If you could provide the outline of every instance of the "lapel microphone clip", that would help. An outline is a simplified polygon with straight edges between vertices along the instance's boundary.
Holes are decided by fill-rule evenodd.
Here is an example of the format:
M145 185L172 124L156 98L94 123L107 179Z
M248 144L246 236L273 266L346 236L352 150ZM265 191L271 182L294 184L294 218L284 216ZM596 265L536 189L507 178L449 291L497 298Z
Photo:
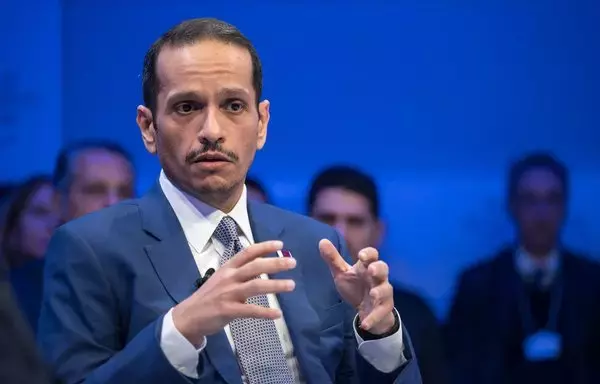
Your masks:
M195 290L197 290L215 273L215 269L213 268L209 268L206 272L204 276L197 279L194 284Z

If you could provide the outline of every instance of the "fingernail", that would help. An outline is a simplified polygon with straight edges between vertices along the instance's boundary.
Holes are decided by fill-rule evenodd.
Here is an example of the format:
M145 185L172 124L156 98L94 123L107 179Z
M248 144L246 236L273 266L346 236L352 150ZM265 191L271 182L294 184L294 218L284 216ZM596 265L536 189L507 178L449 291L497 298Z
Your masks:
M272 242L273 246L277 248L279 250L281 250L283 247L283 242L278 240L276 240Z
M295 282L292 280L290 280L287 284L287 289L290 290L290 291L295 289Z

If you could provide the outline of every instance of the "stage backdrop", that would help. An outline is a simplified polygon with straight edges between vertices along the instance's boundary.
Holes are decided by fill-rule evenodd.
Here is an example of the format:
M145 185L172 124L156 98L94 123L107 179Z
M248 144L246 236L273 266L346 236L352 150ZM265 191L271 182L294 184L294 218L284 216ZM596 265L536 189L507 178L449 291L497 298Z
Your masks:
M145 153L135 122L135 106L141 102L140 75L144 52L161 33L184 18L214 16L237 24L255 43L264 63L264 96L272 101L272 116L267 147L258 155L253 171L269 185L278 204L303 212L304 194L312 174L327 164L345 162L359 165L379 179L389 231L384 254L392 266L393 276L424 291L443 314L457 271L490 253L511 235L503 210L504 175L508 161L524 151L539 148L554 149L574 171L573 209L567 238L581 248L600 252L599 203L600 134L598 109L600 84L597 21L600 17L598 1L488 1L368 2L314 1L299 3L268 1L245 2L151 1L63 1L62 24L62 84L54 94L62 96L62 130L54 129L51 144L62 134L63 143L94 136L119 140L135 155L140 177L140 193L154 182L159 168L156 160ZM52 89L45 72L56 65L44 63L43 54L15 41L34 67L19 68L24 89L39 92ZM38 108L37 113L23 114L24 124L38 139L47 132L50 112ZM12 151L11 163L29 156L30 142L17 132L18 144Z
M52 169L54 158L62 143L61 108L61 9L59 0L34 0L25 2L17 0L1 0L0 5L0 92L0 180L5 181L15 181L31 173L48 172Z

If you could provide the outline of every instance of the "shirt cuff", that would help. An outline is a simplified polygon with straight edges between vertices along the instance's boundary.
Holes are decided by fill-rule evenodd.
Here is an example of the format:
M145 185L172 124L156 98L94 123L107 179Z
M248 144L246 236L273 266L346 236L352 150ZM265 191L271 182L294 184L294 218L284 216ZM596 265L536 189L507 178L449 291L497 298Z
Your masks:
M389 373L397 369L408 361L404 355L404 348L401 319L399 330L395 333L387 337L381 339L365 341L360 336L355 326L357 318L353 322L354 331L358 346L358 351L363 358L370 364L379 371L385 373ZM399 314L397 319L400 319Z
M200 353L206 346L207 341L205 337L201 345L197 350L178 330L174 324L172 314L172 307L164 317L161 330L160 346L164 354L171 365L182 374L193 379L198 379L197 367Z

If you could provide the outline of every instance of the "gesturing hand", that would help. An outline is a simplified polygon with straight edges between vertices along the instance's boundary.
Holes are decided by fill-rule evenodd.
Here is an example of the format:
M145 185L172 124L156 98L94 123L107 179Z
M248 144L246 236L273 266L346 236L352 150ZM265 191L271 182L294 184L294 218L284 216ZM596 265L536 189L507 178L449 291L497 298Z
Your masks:
M237 254L221 267L193 294L174 308L172 313L174 325L184 337L194 345L200 346L204 338L221 330L235 318L255 318L276 319L282 315L280 310L246 303L246 299L253 296L286 292L292 291L295 287L294 280L260 279L255 278L262 274L272 274L295 268L296 262L294 258L262 257L282 249L283 245L282 241L268 241L249 246Z
M394 307L392 287L388 280L389 270L387 264L379 259L378 251L373 248L365 248L359 252L359 260L352 266L347 263L329 240L324 239L319 242L319 247L321 255L328 265L332 274L337 289L341 297L348 303L358 310L359 318L361 322L361 328L374 334L382 334L391 330L395 324L395 318L392 311Z

